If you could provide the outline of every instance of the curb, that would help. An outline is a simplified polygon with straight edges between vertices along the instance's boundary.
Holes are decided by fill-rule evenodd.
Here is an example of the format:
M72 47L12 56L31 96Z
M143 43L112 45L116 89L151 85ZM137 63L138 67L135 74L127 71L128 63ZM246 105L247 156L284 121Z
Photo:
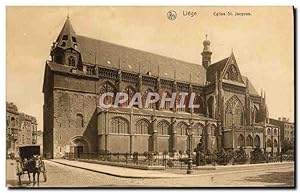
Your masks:
M132 176L122 175L114 174L107 172L105 172L97 170L87 168L78 166L76 166L69 164L58 162L59 161L48 160L48 161L63 165L69 166L72 167L86 170L90 171L104 174L117 177L128 178L141 178L145 179L145 178L149 179L153 179L170 178L178 178L189 177L187 176L177 176L179 177L173 176L168 176L170 177L166 176L163 177L159 176L152 176L154 177L148 176Z

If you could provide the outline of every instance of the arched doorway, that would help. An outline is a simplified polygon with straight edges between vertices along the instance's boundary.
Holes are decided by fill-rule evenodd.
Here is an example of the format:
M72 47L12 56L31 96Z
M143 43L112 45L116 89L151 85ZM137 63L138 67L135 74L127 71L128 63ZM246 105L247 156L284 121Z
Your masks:
M90 146L87 139L85 137L81 136L77 136L75 137L71 140L70 151L70 152L75 154L78 157L83 154L85 153L89 153L90 149Z

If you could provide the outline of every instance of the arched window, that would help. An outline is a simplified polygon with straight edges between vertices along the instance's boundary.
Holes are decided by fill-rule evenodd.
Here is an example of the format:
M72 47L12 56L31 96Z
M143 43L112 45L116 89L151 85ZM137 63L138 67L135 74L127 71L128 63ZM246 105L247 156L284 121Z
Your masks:
M76 66L75 59L73 56L70 56L68 59L68 65L71 66L75 67Z
M213 115L213 109L214 103L214 99L211 95L211 98L210 96L207 102L208 109L207 107L208 112L207 112L209 117L211 117L212 119Z
M261 148L260 147L260 138L257 134L254 139L254 143L255 147Z
M177 124L177 131L178 135L184 136L187 135L187 131L188 127L187 129L187 124L183 122L181 122Z
M246 139L246 146L253 146L253 139L251 135L249 134Z
M170 107L170 101L165 101L165 103L163 109L167 110L171 110ZM171 98L172 97L170 93L171 92L165 91L162 93L166 93L166 98Z
M225 78L230 80L237 81L239 80L239 75L238 71L233 63L231 66L229 66L227 73L226 72Z
M166 121L160 121L157 125L158 135L170 135L171 131L170 133L170 124Z
M245 139L243 135L241 133L238 137L238 146L239 146L242 147L240 146L244 147L245 145Z
M226 126L230 126L234 125L241 126L243 125L243 106L239 99L235 96L234 96L227 100L227 101L225 105L226 109L225 110L225 124Z
M129 86L127 87L122 91L128 95L128 100L121 106L128 106L134 95L136 91L135 90L132 86Z
M204 126L200 123L196 124L194 127L195 135L197 136L201 136L203 134Z
M101 86L100 93L98 94L102 95L102 94L110 92L115 94L116 93L116 89L114 85L109 82L105 82L102 87ZM114 102L114 95L113 97L109 96L107 96L103 99L105 100L103 101L105 105L113 104Z
M276 139L274 139L274 147L278 147L278 143Z
M271 139L268 139L267 142L267 147L272 147L272 143Z
M199 108L197 108L193 109L194 113L204 114L203 113L203 102L200 96L198 95L196 95L194 99L194 105L199 105Z
M76 126L77 128L81 128L84 127L83 116L82 114L78 113L76 116Z
M142 119L140 121L139 119L136 123L136 129L135 133L138 134L149 134L150 126L150 124L148 120Z
M267 135L271 135L271 129L269 127L267 130Z
M11 127L15 127L16 125L16 121L14 117L11 117Z
M211 135L213 136L217 136L217 129L216 125L212 124L211 129Z
M278 133L277 129L274 129L274 136L277 136L278 134Z
M153 93L154 91L153 90L149 88L150 89L147 89L144 93L142 97L143 106L145 109L146 100L149 93ZM148 108L151 109L156 109L156 104L154 103L149 103L149 104ZM153 96L151 96L150 100L154 100L156 98Z
M129 125L127 120L123 118L119 117L116 117L111 120L110 133L127 134L129 133Z

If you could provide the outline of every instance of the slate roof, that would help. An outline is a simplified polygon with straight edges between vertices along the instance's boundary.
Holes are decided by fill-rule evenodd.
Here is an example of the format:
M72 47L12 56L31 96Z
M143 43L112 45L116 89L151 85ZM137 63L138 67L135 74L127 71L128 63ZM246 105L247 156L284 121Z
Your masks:
M256 96L260 96L253 85L249 79L250 78L248 78L244 76L242 76L242 78L246 85L246 83L248 79L248 84L249 94L252 95Z
M212 82L216 81L215 80L215 73L218 71L222 71L224 68L226 64L230 57L228 57L226 58L221 60L213 64L209 65L208 69L207 70L206 77L207 75L207 81Z
M158 76L169 79L174 79L178 81L189 82L198 84L203 85L206 79L206 71L202 65L187 62L143 51L119 45L116 44L79 35L77 37L83 63L97 64L98 65L113 68L120 69L124 71L146 74L150 72L154 76ZM199 62L200 60L200 54L199 56Z

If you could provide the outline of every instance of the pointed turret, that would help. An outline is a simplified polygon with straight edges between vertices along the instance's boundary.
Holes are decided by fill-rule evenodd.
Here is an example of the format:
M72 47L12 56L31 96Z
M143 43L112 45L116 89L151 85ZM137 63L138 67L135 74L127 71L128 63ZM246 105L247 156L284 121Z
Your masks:
M202 58L202 65L205 66L203 67L207 69L208 67L211 63L211 57L212 53L210 49L210 42L207 38L208 35L206 33L206 38L203 42L203 46L204 46L202 53L201 52Z
M58 36L51 49L51 55L52 61L56 63L74 67L80 70L82 70L81 54L80 53L79 49L79 45L77 41L77 37L75 32L72 26L69 16L68 16Z
M78 48L77 37L75 32L70 21L70 20L69 16L68 16L62 29L59 35L56 40L57 46L63 49L73 48L73 49L77 50Z

